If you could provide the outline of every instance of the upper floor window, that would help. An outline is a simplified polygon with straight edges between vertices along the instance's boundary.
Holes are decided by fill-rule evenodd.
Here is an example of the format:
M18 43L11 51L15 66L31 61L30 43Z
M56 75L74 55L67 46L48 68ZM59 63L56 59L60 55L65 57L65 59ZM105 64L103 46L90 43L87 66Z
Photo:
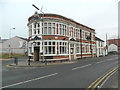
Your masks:
M34 29L34 34L36 34L36 29Z
M62 24L59 24L58 27L58 34L66 36L67 32L67 30L66 25Z
M76 37L79 38L80 38L80 33L79 29L76 29Z
M71 37L73 37L74 33L73 32L73 27L70 27L70 32L69 32Z
M40 26L40 24L38 23L34 23L34 28L39 28Z
M45 22L43 28L42 32L45 34L50 35L54 35L55 33L55 23L48 22L50 23Z

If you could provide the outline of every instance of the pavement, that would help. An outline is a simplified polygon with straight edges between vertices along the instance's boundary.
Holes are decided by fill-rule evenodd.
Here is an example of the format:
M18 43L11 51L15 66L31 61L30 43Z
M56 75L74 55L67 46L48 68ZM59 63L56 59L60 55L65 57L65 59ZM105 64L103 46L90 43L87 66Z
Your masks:
M45 66L56 65L69 64L76 63L78 61L66 61L62 62L58 61L54 62L48 62L44 63L46 62L34 61L30 61L30 64L27 59L25 60L19 60L18 58L18 62L17 65L14 61L10 64L5 65L8 67L41 67Z

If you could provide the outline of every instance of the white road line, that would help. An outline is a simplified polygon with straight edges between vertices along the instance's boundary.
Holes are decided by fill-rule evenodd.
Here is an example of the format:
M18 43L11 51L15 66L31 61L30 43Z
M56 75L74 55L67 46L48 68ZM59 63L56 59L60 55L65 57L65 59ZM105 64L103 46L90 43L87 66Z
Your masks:
M6 88L18 85L30 82L38 80L52 76L57 75L59 73L56 73L52 74L44 76L37 78L25 81L13 84L5 86L1 87L3 88Z
M117 59L107 59L107 61L110 61L115 60Z
M72 70L74 70L86 67L91 65L92 64L87 64L89 65L85 65L80 67L73 68Z
M96 64L104 62L107 62L105 61L99 61L101 62L96 62Z

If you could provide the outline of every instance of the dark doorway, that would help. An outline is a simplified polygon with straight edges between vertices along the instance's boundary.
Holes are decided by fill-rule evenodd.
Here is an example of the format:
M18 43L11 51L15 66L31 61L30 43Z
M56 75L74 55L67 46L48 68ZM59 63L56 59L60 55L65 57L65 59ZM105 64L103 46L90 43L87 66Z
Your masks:
M39 54L40 48L38 47L34 47L34 61L39 61Z

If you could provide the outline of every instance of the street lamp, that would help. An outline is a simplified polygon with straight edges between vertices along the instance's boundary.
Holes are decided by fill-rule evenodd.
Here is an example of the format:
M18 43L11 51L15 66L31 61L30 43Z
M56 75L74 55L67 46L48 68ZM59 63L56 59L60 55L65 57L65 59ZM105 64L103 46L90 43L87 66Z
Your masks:
M43 16L42 17L42 23L43 25L43 20L44 12L42 11L42 7L40 10L37 6L36 7L33 3L32 6L41 12ZM44 59L44 40L42 36L43 44L43 61Z
M10 28L10 33L9 37L10 41L9 46L9 57L11 57L11 30L15 29L14 30L17 28Z

